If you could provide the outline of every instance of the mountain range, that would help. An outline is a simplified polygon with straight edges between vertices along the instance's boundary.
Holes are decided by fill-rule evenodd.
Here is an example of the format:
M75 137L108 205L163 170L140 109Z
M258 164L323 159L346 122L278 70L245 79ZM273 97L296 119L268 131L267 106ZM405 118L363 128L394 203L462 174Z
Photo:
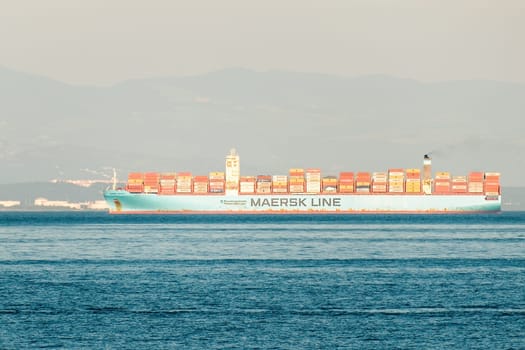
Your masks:
M327 176L342 171L384 171L389 168L420 168L424 154L431 153L435 171L448 171L461 176L472 170L497 171L502 173L502 184L509 186L523 186L525 142L522 129L525 107L525 84L491 81L458 81L424 82L381 75L346 77L309 73L228 69L195 76L160 77L126 81L110 86L78 86L31 74L0 67L0 184L63 179L109 177L113 167L123 179L128 171L190 171L197 175L224 169L224 156L234 147L241 156L241 172L247 175L266 174L286 174L291 167L320 167Z

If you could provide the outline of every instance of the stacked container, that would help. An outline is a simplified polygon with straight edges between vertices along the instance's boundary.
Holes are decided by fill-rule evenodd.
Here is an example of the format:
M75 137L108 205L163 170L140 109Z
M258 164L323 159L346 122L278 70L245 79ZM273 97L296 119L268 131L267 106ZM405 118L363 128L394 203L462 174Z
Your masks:
M224 193L225 189L225 173L223 172L210 172L208 177L209 179L209 192L212 193Z
M195 176L193 179L193 192L197 194L204 194L208 193L208 185L209 181L207 176Z
M272 192L275 193L287 193L288 191L288 177L285 175L273 175L272 178Z
M484 174L481 172L470 172L468 176L468 192L471 193L483 193L484 189Z
M251 194L255 193L256 178L253 176L242 176L240 177L239 188L239 192L243 194Z
M354 180L354 173L352 172L341 172L339 175L339 193L352 193L355 191Z
M456 193L465 193L468 191L468 187L467 176L453 176L452 179L451 188L451 192Z
M333 193L337 192L337 188L338 182L336 177L334 176L326 176L322 178L322 192L325 193Z
M366 193L370 192L371 178L371 174L368 172L358 172L356 176L356 184L355 189L357 193Z
M271 193L272 176L270 175L258 175L256 179L256 193L263 194L267 194Z
M405 171L406 175L405 188L405 192L410 193L421 193L421 173L420 169L415 168L413 169L406 169Z
M306 170L306 192L309 193L320 193L321 191L321 170L317 168L311 168Z
M131 193L142 193L144 190L144 177L142 173L129 173L128 176L128 182L127 180L126 190Z
M449 172L438 172L435 174L434 185L434 193L443 194L450 193L451 189L451 176Z
M155 173L151 172L153 173L145 173L144 178L144 192L147 193L158 193L159 191L159 185L160 175L159 173Z
M387 173L385 172L374 172L372 175L372 192L377 193L383 193L387 192Z
M165 174L160 174L159 187L159 194L166 195L171 195L175 194L176 188L176 174L174 173L163 173Z
M177 178L176 191L178 193L191 193L192 191L192 174L189 172L181 172L177 174Z
M496 196L500 194L500 175L499 173L491 172L487 172L489 173L485 173L485 177L484 190L485 194L489 196Z
M393 193L401 193L405 192L404 186L405 178L404 169L389 169L388 172L388 192Z
M305 190L305 186L304 169L294 168L293 168L289 170L289 192L292 193L303 193Z

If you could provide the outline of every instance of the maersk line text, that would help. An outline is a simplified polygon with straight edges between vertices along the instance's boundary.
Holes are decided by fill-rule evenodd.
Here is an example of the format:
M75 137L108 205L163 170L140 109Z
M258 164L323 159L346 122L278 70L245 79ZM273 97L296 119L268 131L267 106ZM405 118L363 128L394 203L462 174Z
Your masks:
M317 207L341 207L341 198L327 198L318 197L314 198L263 198L265 199L258 198L256 199L252 198L250 202L251 207Z

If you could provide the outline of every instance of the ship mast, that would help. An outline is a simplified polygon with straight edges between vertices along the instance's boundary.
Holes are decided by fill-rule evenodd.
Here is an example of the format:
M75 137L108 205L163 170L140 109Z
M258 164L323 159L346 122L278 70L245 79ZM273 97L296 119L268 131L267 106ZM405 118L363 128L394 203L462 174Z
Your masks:
M117 177L116 170L117 169L113 168L112 186L112 189L115 190L116 190L117 184Z

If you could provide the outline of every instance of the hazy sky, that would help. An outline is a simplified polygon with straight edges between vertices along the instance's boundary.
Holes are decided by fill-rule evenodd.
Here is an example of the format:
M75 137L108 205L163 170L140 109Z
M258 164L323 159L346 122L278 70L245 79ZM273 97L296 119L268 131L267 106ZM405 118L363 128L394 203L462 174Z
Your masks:
M137 1L127 0L93 0L85 1L63 0L0 0L0 65L19 70L45 75L71 83L108 84L125 79L151 76L192 74L232 67L241 67L259 70L288 70L339 74L348 76L381 73L427 81L458 79L486 79L525 82L525 1L517 0L405 0L269 0L261 1L239 0L190 1L162 0Z

